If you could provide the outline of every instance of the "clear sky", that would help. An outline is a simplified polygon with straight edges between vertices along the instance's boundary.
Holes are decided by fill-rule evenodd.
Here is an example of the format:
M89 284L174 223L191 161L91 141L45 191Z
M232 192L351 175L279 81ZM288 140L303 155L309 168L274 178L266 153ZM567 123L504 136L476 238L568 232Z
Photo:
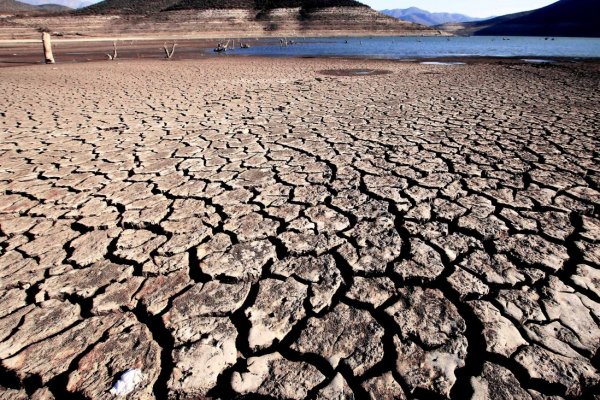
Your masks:
M480 17L497 16L517 12L530 10L546 6L558 0L362 0L358 0L378 10L387 9L402 9L412 7L416 7L433 12L446 12L459 13L475 17Z

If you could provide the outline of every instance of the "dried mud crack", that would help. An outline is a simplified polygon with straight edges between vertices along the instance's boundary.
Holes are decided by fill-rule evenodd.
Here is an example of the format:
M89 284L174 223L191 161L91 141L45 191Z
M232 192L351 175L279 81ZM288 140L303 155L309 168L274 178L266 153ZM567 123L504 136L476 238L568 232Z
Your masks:
M141 369L144 378L128 399L270 398L275 399L600 399L600 112L600 66L596 63L558 63L550 67L491 61L455 67L378 61L349 60L224 58L180 62L130 61L1 69L0 149L0 399L108 399L115 379L127 369Z

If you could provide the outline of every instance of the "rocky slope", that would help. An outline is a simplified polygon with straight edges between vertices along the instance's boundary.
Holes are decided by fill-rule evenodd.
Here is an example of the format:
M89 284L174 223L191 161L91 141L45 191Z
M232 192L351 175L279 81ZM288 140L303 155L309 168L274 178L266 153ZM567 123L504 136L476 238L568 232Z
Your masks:
M133 0L108 0L59 18L17 18L7 21L0 22L0 37L26 37L40 27L46 27L63 35L106 36L145 36L154 35L180 37L184 36L209 37L310 36L362 35L438 35L439 31L420 25L394 19L353 0L290 0L276 1L254 0L234 0L222 2L211 0L153 0L144 2Z

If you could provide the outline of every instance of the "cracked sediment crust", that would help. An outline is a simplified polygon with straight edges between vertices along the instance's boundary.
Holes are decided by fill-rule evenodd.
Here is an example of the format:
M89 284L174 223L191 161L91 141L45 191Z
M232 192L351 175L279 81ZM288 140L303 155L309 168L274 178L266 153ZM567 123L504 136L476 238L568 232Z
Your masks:
M389 61L223 58L182 62L129 61L0 69L0 160L0 399L110 398L108 391L118 375L130 368L141 368L144 377L130 399L181 399L266 397L281 399L596 399L600 394L600 112L600 66L596 63L536 65L489 61L457 66L422 65ZM345 72L360 69L387 71L363 76Z

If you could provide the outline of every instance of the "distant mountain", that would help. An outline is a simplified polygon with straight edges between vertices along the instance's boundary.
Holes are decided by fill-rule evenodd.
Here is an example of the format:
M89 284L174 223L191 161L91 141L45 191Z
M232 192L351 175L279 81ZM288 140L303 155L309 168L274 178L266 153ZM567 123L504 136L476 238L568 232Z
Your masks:
M452 23L483 20L480 18L474 18L462 14L450 13L435 13L420 9L415 7L404 9L390 9L382 10L381 12L387 15L403 20L428 26L433 26L448 23Z
M561 0L548 6L535 10L514 14L507 15L483 21L460 23L452 23L436 26L436 28L447 32L462 35L514 36L600 37L600 24L597 19L600 14L600 0Z
M41 4L37 6L36 7L36 11L40 12L51 13L55 13L64 12L72 10L72 8L59 4Z
M67 11L71 9L62 5L56 4L48 4L47 5L48 1L44 1L42 5L34 5L14 0L0 0L0 14L23 13L31 14L48 13L53 13Z
M69 8L74 9L85 7L90 5L99 1L100 0L89 0L85 1L79 0L23 0L23 2L34 5L44 5L50 3L57 5L61 5Z

